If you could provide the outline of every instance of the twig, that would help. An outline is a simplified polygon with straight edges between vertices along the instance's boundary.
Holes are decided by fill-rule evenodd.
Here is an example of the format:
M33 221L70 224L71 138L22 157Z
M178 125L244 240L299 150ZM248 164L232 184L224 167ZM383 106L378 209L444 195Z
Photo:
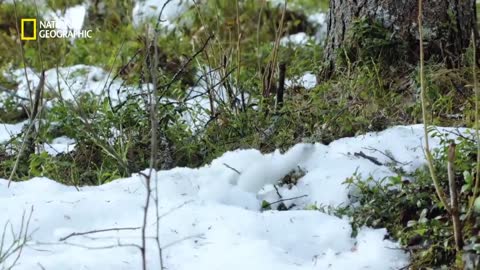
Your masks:
M118 231L137 230L141 228L139 227L126 227L122 228L114 228L104 229L94 230L83 232L74 232L66 236L59 239L59 241L64 241L72 237L88 235L89 234L93 234L107 232L114 231Z
M140 249L142 248L139 245L135 244L124 244L119 241L117 241L117 244L108 245L102 246L89 246L75 243L65 242L60 244L62 245L66 245L71 246L78 247L91 250L98 250L111 249L121 247L134 247ZM61 245L57 243L43 243L41 242L36 244L41 245L46 245L50 246L57 245Z
M279 27L276 32L276 35L274 45L272 52L271 59L267 65L266 72L264 78L264 96L267 97L272 93L270 93L273 87L273 80L275 73L275 69L278 59L278 53L280 44L280 40L283 33L284 21L287 8L287 0L285 0L284 3L281 17Z
M19 99L23 101L27 101L30 99L17 95L19 94L14 93L13 90L9 89L7 89L7 88L0 85L0 92L4 92L13 97Z
M29 228L34 209L32 205L29 214L27 218L25 210L23 213L21 220L20 229L18 230L18 234L14 233L13 224L9 222L6 223L4 227L0 241L0 263L5 263L8 258L13 257L13 262L11 262L10 266L6 266L5 269L11 269L15 266L22 254L24 247L26 246L30 236ZM6 235L7 227L10 225L11 234L12 238L12 243L5 247Z
M172 242L162 247L164 249L168 248L174 245L189 239L197 238L201 238L205 235L203 234L195 234L197 235L193 235L185 237L182 238Z
M146 256L147 248L146 237L147 221L152 191L151 186L152 175L157 175L153 173L157 157L157 117L156 113L157 105L157 78L158 56L158 48L156 42L157 32L155 32L152 41L146 40L146 47L154 46L154 54L153 59L148 49L146 52L148 61L151 65L145 74L149 74L152 80L153 87L152 92L149 91L149 87L147 84L148 95L150 103L149 109L151 128L151 136L150 140L151 146L149 171L148 175L144 175L145 179L146 194L145 199L145 203L143 215L143 220L141 230L141 248L140 248L142 260L142 269L147 270L147 260ZM163 264L160 256L161 269L163 270ZM161 254L161 249L158 250ZM158 236L158 229L157 231L157 238ZM156 187L157 191L158 187ZM148 35L148 28L147 33Z
M13 168L8 180L8 183L7 188L9 188L14 175L15 175L17 169L21 158L24 154L25 148L29 142L30 134L31 130L33 127L35 123L36 118L38 114L38 109L40 97L41 93L42 93L45 81L45 73L46 72L42 71L39 83L35 91L36 94L35 99L33 110L31 114L30 115L30 122L28 127L23 137L23 139L21 147L18 154Z
M447 165L448 175L450 194L450 199L451 215L453 226L455 244L457 253L461 251L463 246L462 232L462 228L461 223L459 217L459 207L458 203L456 182L455 175L455 150L456 146L454 142L452 141L449 146L448 151L448 160Z
M172 0L167 0L163 5L159 13L155 27L155 32L158 33L160 29L159 30L159 26L160 22L164 22L166 20L162 20L162 17L164 10L166 7L171 1Z
M473 138L470 138L461 133L458 129L457 127L455 130L456 131L449 130L445 130L445 132L453 135L463 139L469 142L475 143L474 142L477 140Z
M277 89L276 104L276 109L277 111L280 110L283 104L284 100L285 81L286 71L286 63L283 62L279 64L279 80Z
M188 204L193 202L193 200L188 200L190 201L187 201L171 209L165 213L161 215L158 216L157 222L162 218L166 217L167 216L177 210L182 208Z
M225 163L223 163L224 166L232 170L238 174L240 175L242 173L240 171L236 169Z
M378 161L378 159L374 157L366 155L366 154L361 151L359 152L355 152L354 155L356 157L361 157L366 159L370 161L376 165L381 166L385 165L384 164Z
M393 162L396 164L405 165L411 164L413 162L401 162L396 159L395 158L390 151L385 151L385 152L375 148L371 147L367 147L363 149L365 149L370 151L377 152L388 158Z
M425 144L425 153L427 161L430 174L438 197L441 203L445 208L449 214L451 214L451 210L447 202L447 200L436 174L433 162L433 158L430 149L429 143L428 124L427 117L426 98L426 94L424 78L424 57L423 34L422 16L423 10L423 0L418 0L418 21L419 35L420 57L420 66L419 75L420 79L421 99L422 114L424 130Z
M291 198L282 199L271 203L267 203L265 206L265 208L269 207L277 203L293 200L302 198L307 197L309 196L307 195L301 195L303 196L299 196Z
M280 193L278 188L276 184L273 185L273 186L276 192L276 193L280 199L283 199L283 197Z
M21 46L17 46L20 48L20 53L24 67L23 68L25 76L27 87L29 91L29 96L31 104L32 102L32 91L29 79L27 70L28 64L26 60L25 54L24 47L20 45ZM20 19L18 16L17 9L17 1L15 0L13 1L14 5L14 11L15 19L17 22L21 20ZM18 26L20 24L16 23L15 24L17 35L17 37L21 36L20 30Z
M476 170L475 181L473 189L473 195L467 212L466 217L469 218L472 212L473 206L476 198L480 182L480 139L479 123L480 119L479 112L479 104L480 94L477 83L476 64L477 66L476 54L477 56L476 49L476 41L474 32L472 30L473 54L472 72L473 74L473 83L475 95L475 141L477 148Z

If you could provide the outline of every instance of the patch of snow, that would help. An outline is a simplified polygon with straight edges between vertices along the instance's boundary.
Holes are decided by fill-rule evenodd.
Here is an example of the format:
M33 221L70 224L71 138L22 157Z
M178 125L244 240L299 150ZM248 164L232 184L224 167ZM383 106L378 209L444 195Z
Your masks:
M188 125L192 130L199 130L207 123L210 118L210 101L207 94L204 86L196 86L189 89L189 94L186 99L185 104L186 108L189 108L185 112L182 117L183 119Z
M315 149L314 145L308 144L298 144L290 149L283 155L278 152L275 152L267 158L253 164L246 169L239 177L238 182L238 186L243 190L256 194L267 184L275 184L282 178L297 167L301 162L310 158Z
M42 147L44 151L46 151L49 155L54 156L65 153L69 153L75 149L76 145L76 144L75 140L64 136L56 138L50 143L44 143Z
M371 176L376 180L395 175L387 165L379 165L353 154L361 151L385 164L391 160L383 154L387 152L402 164L403 169L410 171L426 164L422 149L423 125L394 127L382 132L337 140L328 145L316 144L298 144L283 154L278 151L266 155L252 149L227 152L207 166L196 169L178 168L153 174L153 189L158 191L160 214L169 213L160 220L160 238L163 244L166 267L177 270L206 269L258 270L263 269L339 269L398 269L408 264L408 255L398 249L398 244L384 239L386 229L361 228L356 238L351 238L351 228L348 220L313 211L302 210L311 205L336 206L349 203L348 194L353 190L341 183L356 172L365 177ZM141 225L145 195L144 176L136 175L96 187L81 187L80 191L45 178L37 178L27 181L14 183L7 189L7 180L0 180L0 225L10 221L14 228L20 228L21 212L34 206L31 228L35 230L15 269L36 269L39 265L50 270L77 269L141 269L140 251L133 246L141 243L139 230L106 231L87 236L77 236L64 241L59 239L72 233L111 228L137 227ZM308 195L291 201L297 206L285 212L273 211L260 212L261 202L267 199L271 202L279 199L272 185L297 166L307 172L293 188L279 187L279 193L288 198L303 195ZM155 251L155 242L150 240L147 253L149 269L159 269L158 257ZM147 236L156 235L156 218L151 210L148 220ZM432 147L438 147L439 139L435 138L431 140ZM112 245L119 247L101 249ZM450 129L438 128L442 132Z
M308 16L308 20L310 23L316 27L315 40L318 44L319 43L323 42L326 37L327 33L327 22L326 24L327 14L324 12L317 12L319 13L315 13Z
M121 79L112 80L112 75L100 68L92 66L82 65L77 65L69 67L53 68L45 72L45 90L54 94L58 100L74 101L80 95L84 93L89 93L103 97L110 96L114 105L125 99L128 93L132 93L138 91L137 87L126 86ZM28 98L30 94L28 84L30 82L30 88L33 92L40 81L40 75L32 69L27 68L28 83L26 78L24 69L13 70L11 74L4 74L19 84L16 93L19 97ZM55 101L55 98L50 104Z
M30 4L35 5L40 7L44 7L46 5L46 1L44 0L22 0L22 3L25 4ZM10 4L14 4L15 2L15 0L2 0L4 1L0 1L0 3Z
M79 5L67 8L63 15L61 11L51 12L45 14L46 20L56 20L56 29L60 30L65 31L71 30L78 31L82 30L83 25L86 14L88 7L85 3L84 5Z
M407 257L403 252L393 249L398 246L392 242L383 240L386 230L361 229L357 239L350 238L351 229L348 221L314 211L294 211L284 212L270 211L262 213L223 204L195 200L161 218L160 236L165 247L164 254L166 268L179 270L202 269L225 269L242 270L279 269L283 270L312 269L396 269L407 264ZM113 231L71 238L65 242L58 239L74 232L80 232L110 227L135 227L140 225L144 193L143 180L139 177L131 177L99 187L85 187L77 191L72 187L66 187L45 178L36 178L27 182L13 183L11 189L6 189L6 181L0 181L0 208L2 212L0 223L10 220L15 226L19 224L19 213L31 205L35 205L31 227L37 229L33 236L36 241L31 241L19 259L16 269L35 269L40 264L46 269L58 270L69 269L141 269L140 252L128 244L140 244L140 232L136 230ZM161 212L165 213L187 201L178 192L160 200ZM160 269L153 241L148 241L148 269ZM147 235L155 235L155 216L149 216ZM125 247L101 248L119 243ZM99 249L89 249L84 247L95 247Z
M75 101L81 94L89 93L97 97L101 100L106 97L110 98L114 106L126 100L129 96L141 93L146 93L148 89L152 89L152 84L145 84L140 87L125 84L123 80L118 78L113 81L113 75L98 67L85 65L77 65L73 66L50 69L45 72L45 91L50 93L54 97L46 102L46 107L51 108L57 102L62 100L69 101ZM175 106L184 105L187 109L182 113L182 117L192 131L201 129L207 122L210 118L210 101L208 97L207 88L214 94L217 101L226 102L228 98L227 91L222 83L221 85L222 77L218 71L206 67L204 72L198 72L197 76L204 79L199 81L198 85L190 88L185 102L164 98L160 103L174 104ZM33 94L40 81L40 75L31 68L27 68L28 83L26 78L24 69L17 69L5 74L6 77L18 84L17 90L13 90L15 95L14 99L19 103L24 103L28 102L31 90ZM236 95L236 102L240 104L241 96L233 86L234 95ZM0 107L10 96L6 95L0 97ZM250 97L245 93L246 100Z
M267 1L271 3L275 6L283 5L285 2L284 0L269 0Z
M214 70L209 67L205 66L202 71L197 71L197 77L200 78L198 85L188 89L188 93L184 104L188 109L183 115L182 117L188 125L193 131L197 131L204 127L206 123L210 120L211 114L210 99L208 95L209 91L214 97L214 106L217 107L218 103L231 104L232 102L226 89L222 82L223 78L218 70ZM241 107L241 94L235 86L231 85L232 96L234 96L236 105ZM250 97L248 93L244 93L245 103L247 103Z
M312 38L305 33L304 32L300 32L295 34L283 37L280 39L280 43L282 46L297 45L304 45L308 43Z
M314 88L317 84L316 76L313 74L309 72L305 73L301 77L292 79L287 79L284 84L288 87L300 86L308 90Z
M326 23L326 18L327 16L325 12L317 12L319 13L315 13L308 16L308 21L313 24L318 25L325 25Z
M136 0L135 5L133 9L133 25L138 26L146 22L151 19L157 19L161 11L167 0ZM163 11L161 24L169 28L173 27L173 21L177 19L182 14L193 4L193 0L173 0L168 3L165 7Z
M13 124L8 124L0 123L0 144L3 143L7 142L9 140L13 137L21 133L23 128L27 122L28 121L24 121L24 122Z

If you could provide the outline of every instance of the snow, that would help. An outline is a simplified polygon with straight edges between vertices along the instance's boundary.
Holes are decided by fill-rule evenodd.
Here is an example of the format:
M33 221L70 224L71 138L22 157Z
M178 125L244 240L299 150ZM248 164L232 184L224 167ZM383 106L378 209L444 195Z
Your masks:
M35 6L41 16L46 21L56 21L56 29L61 30L75 30L80 31L82 29L87 11L89 6L90 1L86 1L82 4L68 7L64 10L52 10L47 2L43 0L22 0L23 4L30 4ZM16 2L13 0L0 1L0 4L4 3L9 4L13 4Z
M298 211L282 212L270 211L262 213L222 204L196 200L172 212L161 220L161 238L165 245L173 244L165 249L166 266L171 269L324 269L328 266L333 269L384 269L405 265L406 257L403 253L393 249L396 245L383 239L386 230L363 229L355 240L350 237L351 230L347 220L312 211ZM36 178L27 182L15 183L11 189L5 189L5 182L0 185L2 221L9 217L11 222L18 225L19 214L31 204L35 205L31 227L37 229L33 236L36 242L30 242L31 248L26 248L15 269L36 269L40 265L47 269L140 269L140 257L137 249L132 247L121 247L110 249L91 250L77 246L101 247L118 243L138 243L138 231L111 232L92 235L88 237L75 237L63 242L58 240L74 231L78 232L109 227L134 227L140 224L144 191L139 177L133 177L96 188L82 188L79 192L71 187L66 187L44 178ZM161 200L162 214L188 200L173 193L170 198ZM160 269L155 254L152 249L149 260L149 269ZM154 220L151 216L149 232L152 236Z
M75 140L64 136L53 139L51 143L44 143L42 146L42 150L46 151L49 155L55 156L62 153L68 153L74 150L76 145ZM6 143L12 138L22 133L23 127L28 124L28 121L24 121L16 124L8 124L0 123L0 144Z
M51 12L47 13L45 16L47 20L56 20L56 29L61 30L71 30L78 31L82 30L83 25L88 6L85 4L83 5L77 5L66 9L63 15L61 11Z
M197 86L189 88L189 94L186 99L185 104L187 110L183 113L182 118L188 125L193 130L199 130L207 123L210 118L210 101L206 95L206 90L204 86Z
M198 85L189 88L183 105L188 109L183 113L182 118L185 121L192 131L196 132L202 129L210 119L211 102L208 93L210 92L214 98L215 108L219 103L222 104L231 103L229 95L222 81L223 75L218 71L207 66L203 66L202 71L198 71L196 76L199 78ZM237 106L241 106L241 95L234 85L230 85L233 96L235 96L235 102ZM248 93L243 93L247 104L250 97Z
M326 20L328 15L324 12L318 12L308 16L308 21L313 25L316 27L315 39L318 44L319 44L325 40L327 33L327 24Z
M423 129L421 125L393 127L382 132L337 140L328 145L316 144L298 144L282 154L279 150L265 155L254 149L240 150L225 153L210 164L200 168L178 168L153 174L153 187L158 193L161 218L159 235L163 245L165 262L168 269L253 269L379 269L397 269L408 265L408 256L398 248L398 244L384 239L386 229L361 228L354 239L348 218L340 218L307 209L310 205L335 206L349 204L348 194L354 191L342 183L355 173L379 179L395 175L387 164L391 159L382 153L389 153L404 170L411 171L425 164L422 148ZM131 244L140 244L140 233L138 229L110 231L60 240L71 233L112 228L140 227L146 191L144 177L139 174L134 175L97 187L76 187L65 186L46 178L36 178L22 182L15 182L7 189L7 180L0 180L0 225L10 221L15 229L20 227L21 213L34 206L30 227L32 231L31 238L15 269L37 269L40 265L46 269L141 269L140 251ZM261 211L262 201L274 202L279 198L272 185L298 166L307 173L291 188L284 186L277 188L283 198L303 197L284 203L293 207L290 211ZM160 269L154 240L148 240L148 269ZM153 237L156 232L156 218L152 207L148 221L147 235ZM367 159L355 156L360 151L376 159L383 165L378 165ZM438 147L439 139L434 137L431 142L433 147ZM452 129L438 128L442 133ZM12 240L8 233L7 242Z
M75 148L76 144L75 140L67 137L66 136L62 136L62 137L55 138L51 143L44 143L42 149L52 156L56 156L60 154L72 152Z
M5 142L9 140L13 137L21 133L23 126L27 123L25 122L20 122L22 123L12 124L8 124L0 123L0 144Z
M283 46L303 46L307 44L311 41L313 41L317 44L321 44L324 40L327 34L327 29L326 18L327 16L325 12L320 12L309 15L307 19L310 24L315 27L315 31L314 36L308 36L305 32L301 32L283 37L281 38L280 43Z
M408 265L408 255L398 249L398 243L385 240L386 229L361 228L354 239L348 218L340 218L317 211L305 210L310 206L337 206L351 203L348 196L354 191L342 183L356 173L365 177L370 176L377 180L396 175L387 164L392 161L385 152L401 162L398 166L409 172L425 165L422 147L423 125L393 127L382 132L337 140L328 145L318 144L297 144L284 153L277 151L266 154L254 149L238 150L225 153L210 164L200 168L180 168L154 173L154 190L158 193L161 218L159 236L165 249L164 256L167 269L180 270L310 269L397 269ZM139 229L110 231L61 240L70 233L113 228L131 228L141 226L145 194L145 178L138 173L130 177L95 187L76 187L66 186L47 178L35 178L7 186L8 181L0 178L0 228L10 222L15 233L21 227L22 213L33 207L29 241L14 269L141 269L140 253L136 246L141 242ZM74 101L81 93L90 93L102 97L110 96L115 104L126 98L127 94L139 91L136 87L125 86L121 79L113 80L110 74L98 67L78 65L46 71L46 90L57 98L49 101L49 106L60 99ZM209 121L209 101L203 93L208 84L203 82L192 88L184 104L190 109L182 118L194 129ZM166 0L136 0L133 12L134 24L138 26L150 19L155 19ZM75 30L82 29L87 5L79 5L67 9L65 13L50 13L51 18L59 20ZM30 98L29 88L34 90L39 82L38 72L27 68L28 83L22 68L14 71L11 78L20 84L15 94L23 98ZM53 156L73 151L77 143L72 138L60 137L42 145L43 150ZM167 5L162 18L166 20L163 24L169 26L193 4L191 0L174 0ZM5 143L13 136L21 134L25 122L14 124L0 124L0 143ZM274 184L296 168L307 172L295 186L274 188ZM299 85L309 90L316 86L315 74L307 73L286 81L287 86ZM283 198L298 198L285 202L291 211L261 211L262 201L274 202L280 199L278 193ZM309 21L319 27L314 39L318 42L325 36L325 12L309 15ZM298 33L281 39L281 45L304 45L313 38L304 33ZM160 269L153 239L148 239L148 269ZM147 231L148 236L156 235L156 219L151 208ZM360 151L378 160L382 165L354 155ZM226 99L226 90L218 85L214 90L220 99ZM210 86L219 81L219 75L207 68L212 75ZM9 228L5 238L7 245L13 241ZM14 261L11 256L0 268L7 267ZM438 147L439 139L432 139L431 146Z
M238 182L238 186L244 190L256 194L267 184L275 184L280 179L295 169L303 161L307 160L311 155L315 149L315 146L310 144L298 144L282 155L278 151L274 153L267 159L262 159L248 167L239 177Z
M314 88L317 84L316 75L310 72L305 72L302 76L295 78L286 80L285 84L286 84L287 87L291 87L298 86L302 87L308 90Z
M318 25L325 25L326 28L325 22L326 24L327 14L324 12L316 12L318 13L314 13L308 16L308 21L313 24Z
M280 39L280 43L282 46L295 45L306 45L311 39L311 37L307 35L307 34L303 32L299 32L299 33L294 34L283 37Z
M140 93L144 93L153 87L151 84L143 84L140 88L136 85L128 85L120 78L113 79L114 74L110 74L101 68L87 65L74 65L74 66L55 68L45 71L45 91L52 94L53 98L49 99L46 103L46 107L50 108L54 106L56 102L63 101L75 101L83 94L91 94L95 96L100 100L108 97L111 101L113 106L117 105L126 100L130 96ZM184 101L165 98L160 102L163 104L172 104L175 106L183 106L188 109L182 114L182 118L192 131L197 131L204 127L210 118L210 100L207 94L209 90L213 92L217 102L226 102L228 98L227 92L221 81L222 76L219 72L208 67L204 67L204 71L197 73L198 78L202 78L197 85L186 89L187 95ZM3 75L18 84L14 98L19 103L27 103L30 96L30 90L34 92L40 81L40 74L32 69L27 67L26 77L24 69L17 69ZM233 94L236 96L236 102L240 104L241 96L237 89L232 87ZM5 94L0 96L0 107L10 96ZM249 95L245 93L245 99L249 100Z
M133 9L133 25L138 26L152 19L157 19L161 11L167 0L137 0ZM169 27L173 27L173 22L182 14L193 4L193 0L171 0L165 7L162 14L162 25Z
M287 5L287 9L292 9L292 3L295 8L292 10L299 10L307 15L307 20L316 30L314 36L309 36L305 33L299 33L295 34L282 38L281 42L283 46L292 45L305 45L308 41L313 40L318 44L322 43L326 37L327 33L327 22L326 24L327 16L325 10L311 10L304 7L299 3L293 1ZM281 7L285 4L285 0L269 0L273 7Z
M138 91L138 87L126 86L121 79L112 80L114 75L109 73L98 67L85 65L75 65L75 66L55 68L45 71L45 91L53 93L56 98L50 101L47 105L51 105L58 100L73 101L82 94L87 93L102 97L110 97L114 105L123 100L130 94ZM30 90L34 91L40 81L40 75L31 68L27 68L27 77L24 69L18 69L11 72L11 74L4 74L11 79L19 84L15 94L20 97L28 99L30 94L28 84L30 84Z

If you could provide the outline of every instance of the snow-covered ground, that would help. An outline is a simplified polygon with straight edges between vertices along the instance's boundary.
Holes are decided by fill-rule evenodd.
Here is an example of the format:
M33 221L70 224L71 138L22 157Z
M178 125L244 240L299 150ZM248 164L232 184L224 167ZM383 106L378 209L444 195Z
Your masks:
M22 123L12 124L8 124L0 123L0 144L3 143L4 143L9 140L13 137L21 133L22 131L22 129L26 122L20 122Z
M128 85L120 78L114 78L114 75L98 67L85 65L75 65L73 66L50 69L45 72L45 84L44 91L49 94L50 98L45 104L47 108L53 107L57 102L64 101L68 101L72 102L76 100L83 94L87 93L96 97L101 101L108 97L114 106L117 105L133 95L146 92L154 86L143 83L141 90L137 85ZM184 101L165 98L161 99L161 104L172 104L175 106L183 106L188 109L182 114L182 118L192 131L198 130L205 126L210 118L210 100L207 94L210 86L210 91L214 91L217 101L224 102L228 101L226 90L220 83L221 75L207 67L205 73L211 74L208 76L203 76L204 74L200 72L196 75L200 78L207 77L208 79L200 80L198 85L184 90L187 94ZM28 104L30 99L30 93L34 93L40 81L40 75L31 68L27 68L25 74L25 69L17 69L5 74L6 77L18 84L17 88L14 92L13 99L18 103ZM0 109L7 100L12 97L9 93L4 92L0 94ZM0 134L0 143L4 140L10 138L4 138ZM241 98L239 93L235 93L239 102ZM303 80L296 81L303 86ZM245 93L245 98L248 99L249 95ZM3 129L0 125L0 131ZM18 128L11 131L19 130Z
M254 149L227 152L207 166L195 169L179 168L157 172L154 188L158 193L161 218L159 224L166 268L172 270L199 270L332 269L336 270L351 269L400 269L408 264L408 256L398 248L398 244L384 239L386 231L381 229L362 228L354 239L348 218L340 218L307 209L311 206L336 206L350 203L348 194L352 191L342 182L355 173L380 179L395 175L388 166L378 165L367 159L354 155L360 151L384 164L392 161L384 153L390 153L409 172L425 163L422 150L422 125L394 127L383 132L338 140L327 146L319 144L299 144L282 155L279 151L265 155ZM96 187L67 187L44 177L22 182L14 182L8 189L6 180L0 179L0 259L15 237L11 234L21 234L22 214L33 210L28 232L28 241L14 269L45 269L49 270L82 269L142 269L139 248L131 246L140 244L140 229L145 199L145 180L140 174ZM96 67L80 65L46 71L46 91L56 98L51 100L49 106L58 99L74 100L79 94L87 92L103 97L108 95L117 103L139 89L123 85L122 79L115 80L105 71ZM273 185L291 171L299 167L307 173L292 188L280 187L278 191L282 198L298 198L284 202L290 211L261 211L262 201L274 202L280 199ZM201 95L185 102L190 109L184 117L193 129L208 120L208 99ZM135 1L133 16L136 26L149 18L156 18L165 1ZM310 39L321 40L325 32L325 14L319 13L308 18L320 28L314 38L303 33L284 38L282 42L300 46ZM77 28L82 29L87 4L70 8L64 13L57 12L49 14ZM164 13L165 24L170 25L193 2L185 0L170 1ZM42 146L51 155L71 151L75 146L75 141L64 136ZM4 143L13 136L21 134L24 124L0 124L0 143ZM30 98L24 70L15 70L10 78L20 84L15 94L22 98ZM155 242L149 238L147 252L149 269L160 269ZM307 73L298 78L291 78L286 85L301 85L308 89L316 86L314 75ZM156 235L155 208L151 206L147 234L151 237ZM28 68L30 88L34 89L39 81L38 74ZM61 239L71 234L104 229L109 231ZM0 267L9 267L19 253L14 253ZM192 88L189 97L204 92L201 85ZM3 242L1 236L5 224L7 229ZM107 230L114 228L130 228L123 230Z
M361 151L383 163L392 161L382 153L389 152L409 172L425 163L422 151L422 125L393 127L383 132L336 140L328 146L317 144L298 144L283 154L279 152L264 154L252 149L227 152L207 166L198 169L180 168L157 172L153 188L158 191L160 211L159 231L167 269L209 269L255 270L276 269L378 269L400 269L408 264L408 256L393 242L384 240L386 230L380 229L362 228L356 238L352 238L348 220L305 209L312 205L336 205L349 203L348 195L351 190L341 182L356 172L377 179L395 174L387 167L353 154ZM130 245L140 243L140 231L136 229L111 231L61 239L72 233L115 228L130 228L141 226L146 191L143 176L134 175L97 187L82 187L78 190L44 178L14 183L7 189L7 180L0 180L0 228L9 221L13 226L13 231L18 233L23 212L33 208L28 245L24 249L15 269L142 269L139 249ZM283 198L304 197L286 202L287 206L295 205L291 211L260 211L262 201L274 202L280 199L272 185L291 170L300 167L307 173L296 186L278 188ZM155 242L150 238L147 251L149 269L160 269ZM147 234L152 237L156 234L155 208L151 206ZM6 244L13 239L8 229ZM438 140L433 139L433 146L438 145ZM12 256L5 265L12 261Z
M109 73L98 67L83 65L75 65L75 66L55 68L45 71L45 91L56 98L50 100L50 104L56 100L74 101L78 96L84 93L90 93L102 98L109 96L114 104L124 101L128 94L138 93L138 87L127 86L121 79L117 79L113 80L113 74ZM28 100L30 95L30 91L34 92L40 81L40 74L30 68L26 68L26 74L24 69L17 69L5 74L10 79L18 83L18 88L15 93L19 97Z

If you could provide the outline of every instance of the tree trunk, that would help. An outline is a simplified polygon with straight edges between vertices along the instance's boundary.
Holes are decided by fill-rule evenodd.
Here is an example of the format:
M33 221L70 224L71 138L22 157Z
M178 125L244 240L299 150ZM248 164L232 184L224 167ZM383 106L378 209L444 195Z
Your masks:
M383 57L394 65L404 64L417 65L419 57L418 11L418 0L330 0L330 8L328 20L328 33L325 50L326 67L323 76L329 78L337 68L339 57L347 57L349 63L359 61L362 55L371 58ZM476 17L476 7L475 0L424 0L423 15L424 40L425 44L425 56L427 60L433 57L439 61L445 61L448 65L453 66L460 64L460 57L470 43L472 31L477 38ZM381 37L387 40L380 43ZM362 50L369 50L364 54Z

